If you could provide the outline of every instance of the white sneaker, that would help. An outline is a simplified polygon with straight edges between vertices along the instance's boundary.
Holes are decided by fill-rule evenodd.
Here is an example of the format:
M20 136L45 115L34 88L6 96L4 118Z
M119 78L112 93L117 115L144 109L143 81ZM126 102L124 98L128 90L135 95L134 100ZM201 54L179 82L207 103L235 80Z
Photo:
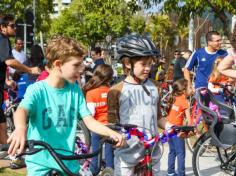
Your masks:
M8 155L7 151L1 151L0 154L0 159L4 159L7 155L8 157Z

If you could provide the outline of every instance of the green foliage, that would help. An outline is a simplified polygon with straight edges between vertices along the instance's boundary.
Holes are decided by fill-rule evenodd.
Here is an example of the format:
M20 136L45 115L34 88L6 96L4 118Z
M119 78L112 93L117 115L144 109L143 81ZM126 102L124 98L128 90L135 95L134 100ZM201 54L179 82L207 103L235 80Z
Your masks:
M145 31L146 26L146 22L144 13L140 13L142 12L138 13L131 18L130 21L130 25L129 27L131 32L134 32L142 35Z
M146 29L151 35L154 42L159 46L162 51L166 50L167 46L173 46L175 38L175 37L178 33L177 29L171 21L170 21L168 16L166 15L154 15L150 17L150 18L147 25L147 29Z
M225 34L228 35L228 31L229 29L228 24L229 20L227 16L227 13L232 14L236 14L236 1L234 0L183 0L180 2L185 3L182 7L178 5L180 1L178 0L166 0L164 7L164 11L168 13L169 12L173 12L178 14L179 18L179 25L182 26L187 26L189 22L190 18L190 13L193 17L196 16L202 16L203 13L207 11L210 13L212 12L215 16L217 18L222 22L222 30L223 28Z
M53 20L52 26L50 31L50 35L61 34L69 36L77 39L90 46L94 45L98 42L104 42L106 37L106 36L110 35L112 39L122 35L126 32L128 28L129 20L131 17L131 13L127 5L124 0L74 0L68 9L64 10L63 12L57 19Z

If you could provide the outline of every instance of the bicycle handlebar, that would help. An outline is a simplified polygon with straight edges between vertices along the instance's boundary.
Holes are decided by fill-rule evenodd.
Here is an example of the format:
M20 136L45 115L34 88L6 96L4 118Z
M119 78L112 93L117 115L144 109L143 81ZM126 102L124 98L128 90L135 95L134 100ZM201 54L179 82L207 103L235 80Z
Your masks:
M179 132L187 132L194 131L195 127L196 126L173 126L170 128L163 131L162 133L154 135L149 135L145 133L145 130L143 131L139 130L137 125L131 124L123 124L115 123L117 124L112 124L108 125L108 127L114 130L122 132L126 137L126 139L130 139L131 136L135 136L138 137L139 140L144 143L144 146L147 147L153 146L156 142L160 141L163 143L168 142L166 141L170 140L168 139L178 135L176 134ZM151 130L141 127L140 127L149 131Z
M97 156L100 158L102 153L102 147L103 143L107 142L108 143L114 144L114 140L106 138L103 138L100 142L98 150L94 151L96 152L85 154L76 154L70 151L67 151L74 154L70 155L64 155L57 152L54 150L60 150L52 148L52 146L45 142L41 141L34 140L30 140L26 141L25 149L27 149L26 151L22 153L17 155L16 157L19 157L25 155L32 155L37 153L43 150L47 150L50 154L55 160L61 168L65 173L71 176L77 176L80 174L75 174L70 171L65 165L62 161L63 160L76 160L92 158L92 157ZM10 144L0 144L0 151L7 151L9 148ZM40 146L43 148L35 148L35 146Z

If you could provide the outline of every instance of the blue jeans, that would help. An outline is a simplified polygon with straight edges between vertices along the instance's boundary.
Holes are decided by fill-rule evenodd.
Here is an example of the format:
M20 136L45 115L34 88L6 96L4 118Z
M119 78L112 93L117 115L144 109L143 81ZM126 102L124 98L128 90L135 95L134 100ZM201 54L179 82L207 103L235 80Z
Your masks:
M105 159L106 167L109 167L114 168L114 159L113 148L111 144L106 143L105 146ZM92 147L92 151L97 151L97 150L99 147L99 141L100 141L102 137L99 135L95 133L91 133L92 141L91 139ZM99 171L99 168L97 166L98 161L98 157L93 157L92 160L90 167L90 168L93 174L94 173L95 173Z
M170 138L169 142L168 140L169 146L168 163L168 175L179 176L185 176L185 143L184 139L177 137L172 137L174 138ZM179 172L175 173L175 160L177 156L177 163L178 171Z

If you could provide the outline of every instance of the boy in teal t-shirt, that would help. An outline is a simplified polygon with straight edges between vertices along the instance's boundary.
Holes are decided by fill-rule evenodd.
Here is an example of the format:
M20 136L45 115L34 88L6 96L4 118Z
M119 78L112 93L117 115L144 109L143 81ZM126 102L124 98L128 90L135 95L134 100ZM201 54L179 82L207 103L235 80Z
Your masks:
M52 39L48 45L46 52L46 56L50 73L47 79L41 81L29 86L27 90L24 98L20 104L14 116L14 121L16 128L12 135L9 138L8 142L11 143L8 153L14 155L16 152L21 153L24 148L26 139L31 140L40 140L49 143L54 148L71 151L74 151L77 122L79 120L83 120L88 129L101 135L107 136L112 138L118 142L116 146L122 146L124 143L122 136L98 122L91 116L80 88L75 83L83 63L83 57L84 51L80 44L69 38L63 37L57 37ZM26 157L26 162L28 175L46 175L50 170L55 169L63 172L62 170L52 157L47 151L40 151L42 152ZM74 173L78 173L80 167L78 161L65 161L66 166ZM27 117L28 119L28 130L27 127ZM63 154L67 154L64 150Z

